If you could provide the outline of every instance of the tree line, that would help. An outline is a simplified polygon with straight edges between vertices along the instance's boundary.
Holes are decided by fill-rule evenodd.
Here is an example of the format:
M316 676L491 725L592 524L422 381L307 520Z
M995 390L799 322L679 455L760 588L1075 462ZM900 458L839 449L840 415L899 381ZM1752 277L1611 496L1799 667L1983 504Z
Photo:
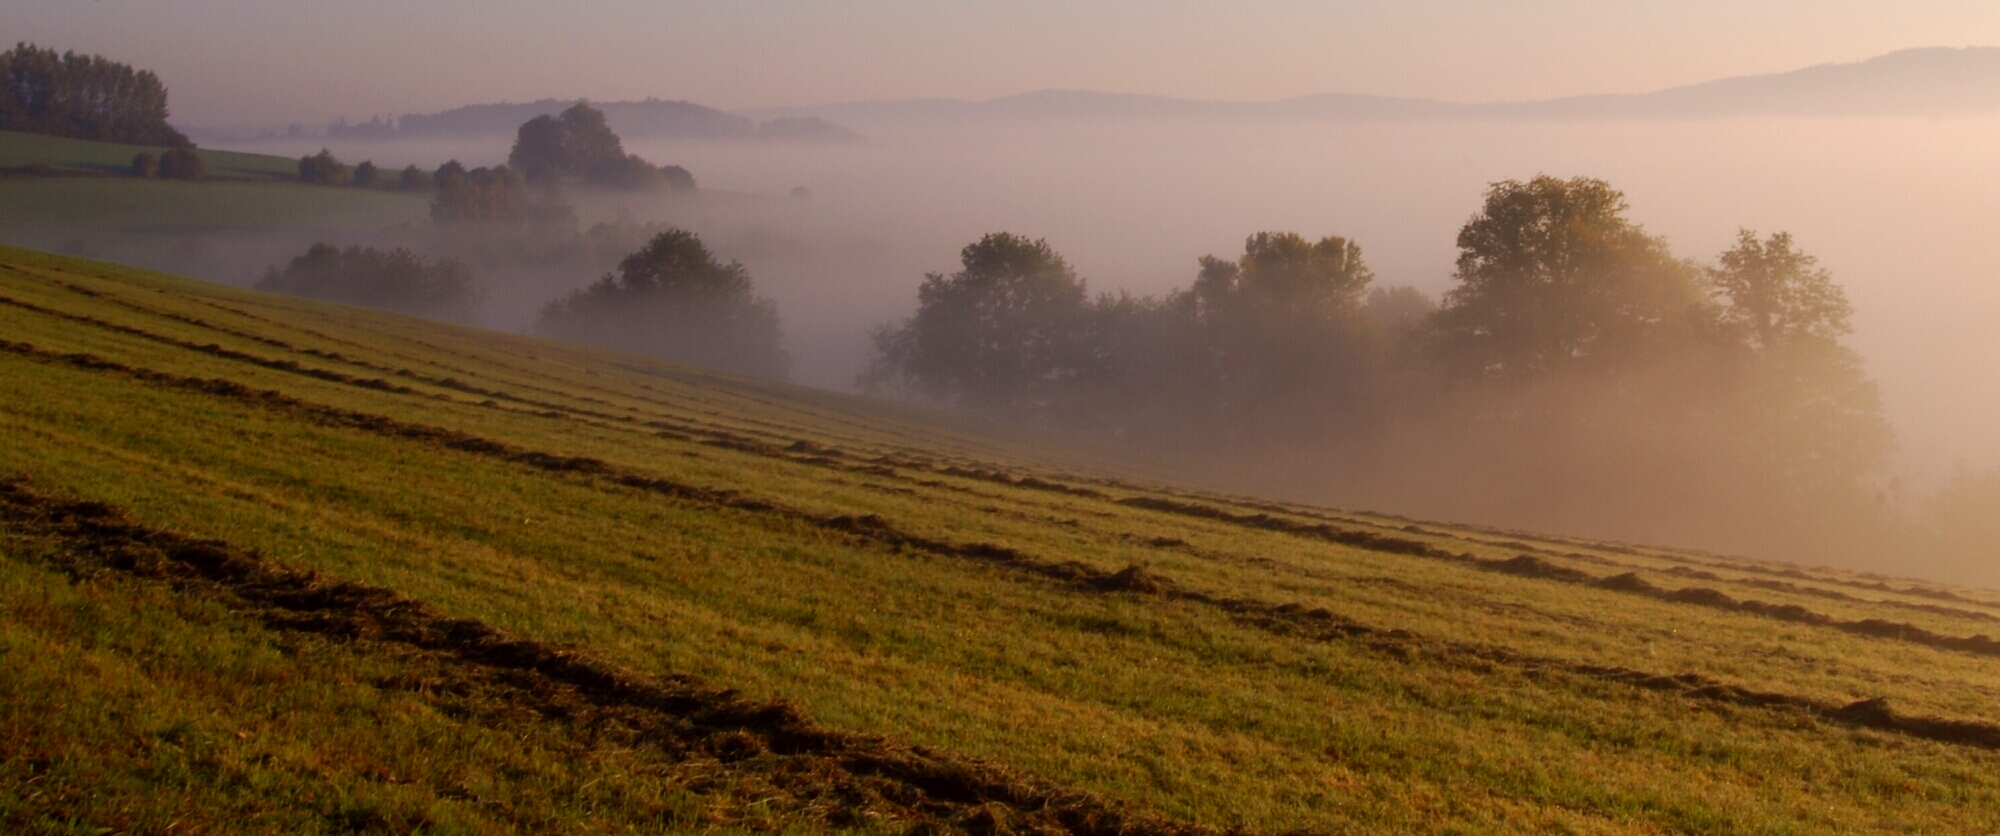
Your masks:
M1563 510L1590 507L1595 521L1621 515L1634 524L1680 514L1722 541L1803 521L1835 508L1852 515L1878 515L1893 441L1875 386L1843 339L1851 330L1851 309L1832 277L1787 234L1743 233L1707 265L1681 257L1629 218L1625 197L1602 180L1543 177L1492 184L1478 213L1459 230L1454 285L1437 303L1409 288L1379 288L1356 241L1279 232L1254 233L1235 258L1201 257L1191 284L1160 297L1091 293L1072 267L1044 241L996 232L965 247L958 272L925 276L914 315L874 332L875 360L858 381L870 390L1149 449L1204 450L1245 463L1268 451L1272 469L1299 466L1298 451L1310 451L1314 478L1355 484L1357 499L1454 498L1445 512L1572 525Z
M0 55L0 129L99 141L191 149L194 143L168 124L167 90L155 74L95 55L88 56L42 48L24 42Z

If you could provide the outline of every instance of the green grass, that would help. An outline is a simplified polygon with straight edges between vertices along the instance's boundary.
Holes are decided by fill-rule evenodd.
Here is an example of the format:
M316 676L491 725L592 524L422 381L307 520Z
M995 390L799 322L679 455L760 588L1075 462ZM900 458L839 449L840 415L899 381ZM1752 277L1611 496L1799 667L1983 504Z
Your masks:
M1601 577L1632 570L1663 587L1701 586L1849 620L1880 618L1954 636L2000 632L2000 593L1892 584L1816 569L1771 589L1772 567L1734 559L1558 541L1310 508L1274 507L1108 475L1024 434L999 435L949 416L572 347L235 290L96 263L0 250L0 339L35 347L0 352L0 468L47 493L113 504L147 527L217 540L335 578L379 586L532 640L575 647L639 678L685 675L793 705L824 726L979 761L1164 820L1258 832L1959 833L2000 827L2000 754L1988 748L1680 689L1638 687L1604 669L1683 675L1832 706L1880 696L1902 715L1991 723L2000 659L1556 580L1495 573L1478 563L1367 549L1269 528L1134 507L1118 500L1151 497L1401 538L1492 561L1533 549L1546 561ZM397 670L441 664L388 643L299 635L239 616L197 591L119 574L52 571L77 544L37 538L18 520L0 568L0 788L0 822L50 832L136 826L336 833L363 819L446 833L583 827L588 803L609 823L820 828L839 821L794 811L756 819L757 774L623 737L597 738L564 717L510 713L507 692L431 697L390 686ZM450 789L468 775L547 818L488 815ZM1163 582L1120 589L1092 581L1136 564ZM1373 631L1315 629L1316 607ZM227 379L246 389L202 391L187 379ZM576 788L625 780L611 797Z
M117 174L128 173L134 156L142 152L153 153L156 157L166 148L84 140L0 130L0 169L39 163L60 169ZM271 155L206 149L196 149L211 177L271 180L297 180L297 159Z
M42 163L106 176L0 176L0 244L64 252L172 270L222 281L248 283L268 265L281 264L317 241L352 242L399 224L427 219L429 195L394 191L305 185L295 181L296 161L263 155L201 150L211 174L225 179L194 181L142 180L122 175L137 147L0 131L0 168Z

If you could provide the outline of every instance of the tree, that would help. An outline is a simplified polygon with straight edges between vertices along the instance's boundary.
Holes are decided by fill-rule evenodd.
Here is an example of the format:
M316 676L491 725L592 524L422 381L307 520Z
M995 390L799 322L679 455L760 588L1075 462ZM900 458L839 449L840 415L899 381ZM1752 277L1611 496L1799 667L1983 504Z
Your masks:
M594 283L544 307L535 330L552 338L589 343L742 374L778 379L785 378L791 361L782 348L782 332L774 301L756 296L750 276L740 263L719 263L694 232L669 228L621 261L616 274L607 273Z
M1778 232L1761 242L1753 231L1739 230L1736 246L1719 256L1719 266L1707 270L1717 294L1727 300L1723 321L1742 330L1754 349L1767 350L1791 344L1836 342L1853 331L1849 321L1853 309L1827 270L1818 267L1816 259L1796 249L1790 233Z
M1261 232L1247 237L1243 253L1235 262L1205 255L1187 301L1207 356L1204 373L1213 375L1214 400L1202 406L1223 414L1219 420L1237 432L1279 430L1293 434L1321 430L1338 414L1351 411L1360 398L1359 388L1373 359L1360 313L1360 297L1374 278L1356 242L1333 235L1312 242L1292 232Z
M595 171L612 182L620 182L627 157L620 139L609 127L602 112L585 102L579 102L556 116L538 116L522 124L517 131L517 138L509 157L509 166L519 171L530 183L544 183L559 177L591 177Z
M520 125L509 159L509 166L522 174L528 183L549 184L564 178L578 178L590 185L636 190L693 189L693 178L679 167L657 168L641 157L625 153L620 139L609 127L603 112L581 101L556 116L540 115Z
M532 183L548 182L574 171L575 165L565 141L566 130L562 122L551 116L541 114L522 124L517 131L517 138L508 158L509 167L521 172L526 180Z
M425 259L402 247L384 251L373 248L351 247L344 250L322 242L292 260L282 272L270 267L256 286L259 290L402 312L411 315L456 321L470 321L480 293L468 266L454 258Z
M526 185L518 175L506 166L482 167L467 171L454 161L441 166L435 179L437 191L431 206L431 215L434 221L442 223L480 223L497 226L519 226L529 220L530 198Z
M405 191L422 191L432 189L434 181L432 175L411 164L401 171L398 188Z
M191 149L194 144L168 124L167 91L155 74L97 56L86 56L20 43L13 49L0 54L0 129L92 140Z
M1741 229L1736 243L1707 271L1716 293L1726 304L1719 317L1746 354L1741 410L1747 450L1762 461L1792 511L1870 497L1887 470L1887 459L1894 446L1893 432L1882 413L1879 390L1865 374L1860 357L1840 341L1851 332L1851 307L1840 288L1814 258L1797 249L1790 234L1780 232L1760 240L1754 232Z
M1362 305L1363 313L1384 332L1392 337L1402 337L1423 326L1437 309L1436 302L1417 288L1409 286L1371 287Z
M565 110L559 117L563 130L563 143L569 159L574 167L569 173L586 174L594 167L607 161L621 160L627 156L620 139L610 128L603 112L585 102L580 102Z
M696 187L696 182L692 174L684 167L677 165L666 165L660 169L669 188L674 191L694 191ZM794 196L797 196L797 189L794 189Z
M906 384L921 396L978 410L1031 415L1046 414L1065 385L1082 373L1081 326L1086 304L1086 286L1066 261L1043 240L993 232L961 250L962 269L948 276L929 273L918 290L919 308L909 320L877 330L873 338L878 356L861 381L869 389Z
M356 187L367 188L374 186L379 176L379 169L369 160L358 164L353 171L352 182Z
M348 167L333 156L328 149L323 148L318 154L300 157L297 168L300 181L313 184L334 185L344 183L348 175Z
M1464 376L1521 379L1570 369L1617 367L1697 321L1705 313L1697 270L1673 257L1665 243L1625 218L1625 197L1603 181L1589 178L1559 179L1543 175L1525 183L1511 180L1492 184L1481 211L1465 224L1458 235L1457 286L1447 293L1434 321L1444 358Z
M662 171L637 155L601 158L590 166L584 177L585 184L632 190L663 190L670 186Z
M173 148L162 153L159 163L159 176L166 179L197 180L205 178L205 165L200 155L191 149L183 148Z
M154 155L147 152L140 152L134 155L130 170L132 176L140 178L153 178L159 175L159 159Z

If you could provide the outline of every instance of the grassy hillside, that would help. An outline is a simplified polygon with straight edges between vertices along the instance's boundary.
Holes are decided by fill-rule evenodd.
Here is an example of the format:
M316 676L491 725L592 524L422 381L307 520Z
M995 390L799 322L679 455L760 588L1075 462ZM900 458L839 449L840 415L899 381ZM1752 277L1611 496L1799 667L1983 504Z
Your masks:
M157 156L167 148L93 141L11 131L0 131L0 168L12 168L38 163L61 170L114 174L127 173L137 153L148 152ZM207 172L211 177L277 180L296 180L298 171L296 159L271 155L204 149L196 149Z
M654 829L1195 833L1224 829L1345 833L1962 833L2000 828L1999 593L1212 496L1069 470L1023 443L928 413L598 352L248 292L67 258L0 249L0 691L0 829L12 832L620 832Z
M62 170L105 176L0 176L0 244L66 252L173 270L219 280L246 283L268 264L280 263L319 240L347 242L397 224L427 219L429 195L380 190L313 186L296 182L296 160L266 155L200 150L212 180L194 182L138 179L120 176L138 151L155 149L0 131L0 169L40 163Z

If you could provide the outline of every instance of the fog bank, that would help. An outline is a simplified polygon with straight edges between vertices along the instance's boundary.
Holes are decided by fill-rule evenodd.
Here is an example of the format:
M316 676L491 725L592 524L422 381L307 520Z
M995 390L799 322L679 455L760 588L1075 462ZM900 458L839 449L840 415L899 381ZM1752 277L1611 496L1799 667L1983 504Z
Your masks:
M1750 119L1592 124L1406 123L1249 125L1078 121L972 128L856 124L873 141L858 147L751 146L696 142L629 142L629 151L692 170L705 193L695 200L575 194L586 223L619 215L695 229L725 258L740 259L781 310L800 383L845 389L866 361L868 329L909 312L924 271L952 269L959 249L985 232L1004 230L1047 239L1099 290L1154 294L1191 282L1197 255L1234 253L1246 235L1263 229L1344 235L1360 243L1381 284L1409 284L1436 295L1450 287L1455 235L1491 181L1542 174L1599 176L1627 193L1633 219L1668 238L1681 256L1709 261L1743 228L1790 231L1845 287L1856 308L1854 346L1866 357L1902 439L1901 470L1914 485L1931 485L1964 466L2000 466L2000 378L1987 365L2000 351L2000 286L1982 255L2000 206L2000 117L1930 119ZM360 143L332 149L344 159L433 165L451 156L476 165L505 159L507 139L478 143ZM502 288L489 311L497 327L524 328L538 301L594 277L550 275L547 287ZM302 154L324 143L304 140L248 148ZM811 198L787 197L796 186L810 190Z

